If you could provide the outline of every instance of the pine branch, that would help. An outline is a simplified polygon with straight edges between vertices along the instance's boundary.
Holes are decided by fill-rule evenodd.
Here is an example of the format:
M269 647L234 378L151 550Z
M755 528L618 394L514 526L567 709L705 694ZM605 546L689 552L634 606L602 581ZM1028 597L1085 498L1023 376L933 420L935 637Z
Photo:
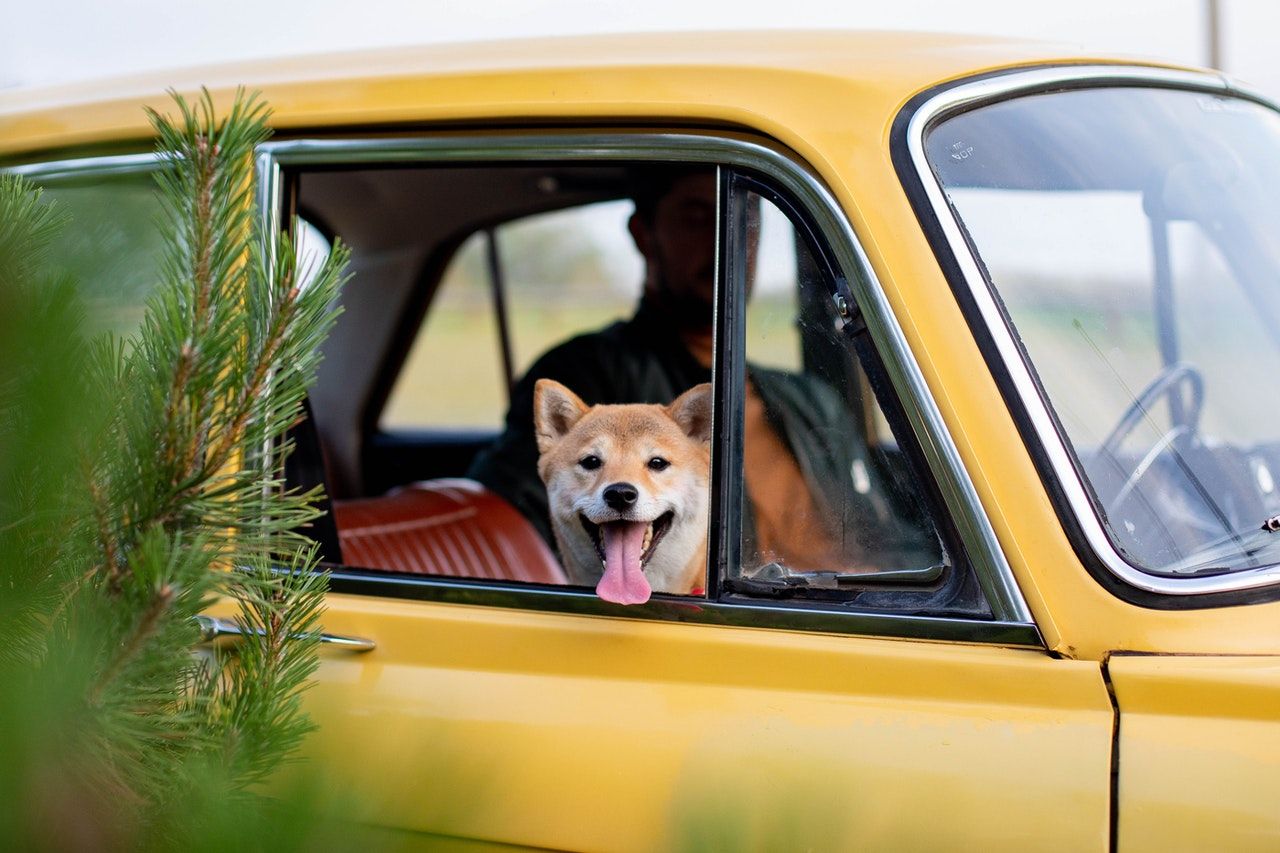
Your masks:
M100 485L95 478L87 460L82 457L81 469L87 489L97 531L97 541L103 552L103 564L92 567L90 574L105 568L108 583L113 590L118 589L119 577L122 564L120 560L118 546L109 526L108 516Z
M165 585L155 592L151 605L123 647L111 661L91 690L89 696L89 703L96 706L100 703L103 692L128 662L138 654L143 645L156 631L160 620L172 604L176 593L171 586Z
M175 95L178 117L172 121L150 112L164 163L156 181L164 210L162 282L131 345L110 341L86 347L68 336L69 357L23 361L14 386L0 357L0 441L44 417L68 438L66 455L30 453L19 466L0 453L0 483L11 476L23 486L0 494L0 584L15 576L9 557L36 542L50 565L36 593L20 599L0 593L0 629L21 628L25 683L62 684L83 703L67 736L82 747L94 777L136 808L135 819L200 787L208 766L223 767L225 790L244 790L292 754L310 727L299 698L314 667L325 584L314 549L296 528L316 516L315 491L297 494L284 489L283 463L291 448L283 433L295 419L318 360L317 348L332 323L347 252L339 243L307 289L299 289L289 239L258 234L252 210L252 153L265 136L266 107L240 92L225 120L219 122L207 91L192 105ZM206 665L193 661L194 617L219 593L238 599L244 624L261 626L233 655ZM30 255L23 241L46 234L53 218L18 185L0 178L0 273L31 266L4 263L6 245L18 246L12 257ZM75 423L76 403L45 407L23 403L52 366L74 379L67 398L102 416ZM7 313L12 291L0 286L0 332L8 316L40 316L28 310ZM87 387L99 388L108 405L85 405ZM267 263L269 238L279 263ZM14 211L21 221L11 226L3 214ZM10 341L0 334L1 357ZM248 574L227 567L254 566Z
M262 357L258 361L249 382L240 393L231 410L236 413L222 440L209 455L206 469L218 470L229 461L232 451L242 441L247 423L253 413L251 404L264 393L269 375L276 366L285 333L294 317L295 301L298 295L297 287L289 289L284 300L274 315Z

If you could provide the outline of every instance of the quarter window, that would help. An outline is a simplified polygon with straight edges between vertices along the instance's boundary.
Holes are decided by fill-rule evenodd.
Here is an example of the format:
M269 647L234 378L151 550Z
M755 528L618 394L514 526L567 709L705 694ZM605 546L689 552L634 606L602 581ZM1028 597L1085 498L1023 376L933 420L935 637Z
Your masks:
M86 303L89 332L108 331L127 336L135 332L141 323L146 302L158 281L162 233L155 225L161 209L152 171L136 171L120 174L79 174L74 178L35 179L44 186L45 197L62 209L68 217L67 226L60 231L50 253L65 274L78 284Z
M730 589L743 594L801 596L855 606L886 607L930 601L935 608L982 610L980 601L965 598L962 572L953 568L903 448L878 426L887 423L855 352L854 336L835 308L836 271L792 213L779 209L781 198L762 188L765 195L742 186L734 191L742 194L744 221L739 240L729 239L730 250L743 254L741 281L747 295L743 411L740 571L727 582Z

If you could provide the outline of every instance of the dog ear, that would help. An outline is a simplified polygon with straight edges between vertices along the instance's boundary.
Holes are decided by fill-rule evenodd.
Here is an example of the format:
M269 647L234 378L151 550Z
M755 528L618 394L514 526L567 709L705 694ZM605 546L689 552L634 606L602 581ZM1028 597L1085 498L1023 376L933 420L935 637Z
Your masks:
M708 444L711 439L712 417L712 384L702 383L686 391L668 406L667 410L670 415L684 431L688 435L696 441Z
M588 408L581 399L565 386L553 380L540 378L535 384L534 395L534 422L537 443L540 453L544 453L573 427Z

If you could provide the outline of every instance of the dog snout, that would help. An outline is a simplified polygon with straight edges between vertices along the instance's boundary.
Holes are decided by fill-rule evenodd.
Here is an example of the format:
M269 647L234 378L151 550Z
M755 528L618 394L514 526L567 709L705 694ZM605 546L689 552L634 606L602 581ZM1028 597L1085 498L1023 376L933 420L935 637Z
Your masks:
M629 509L636 503L638 496L638 490L630 483L621 482L611 484L603 490L603 499L610 508L620 512Z

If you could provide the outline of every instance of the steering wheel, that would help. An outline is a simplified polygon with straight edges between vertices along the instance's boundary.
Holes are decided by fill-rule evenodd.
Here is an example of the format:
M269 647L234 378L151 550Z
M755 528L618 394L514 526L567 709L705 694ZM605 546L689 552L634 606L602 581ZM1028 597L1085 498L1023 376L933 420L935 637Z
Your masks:
M1196 435L1204 401L1204 377L1195 366L1186 362L1178 362L1164 367L1134 399L1098 449L1096 458L1115 460L1117 451L1147 414L1151 406L1163 396L1169 396L1172 401L1180 386L1186 384L1190 390L1190 400L1181 423L1175 423L1158 438L1128 473L1124 482L1107 504L1107 513L1113 512L1131 493L1156 460L1180 439Z

